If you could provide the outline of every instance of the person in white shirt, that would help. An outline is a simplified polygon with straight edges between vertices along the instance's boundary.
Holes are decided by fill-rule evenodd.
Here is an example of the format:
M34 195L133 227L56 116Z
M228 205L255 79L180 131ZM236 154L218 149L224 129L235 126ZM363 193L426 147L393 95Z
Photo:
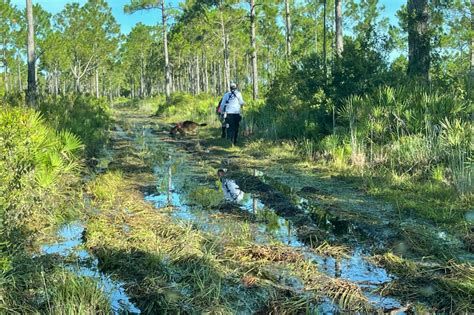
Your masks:
M220 110L224 117L224 123L227 129L227 138L231 140L233 144L237 144L237 139L239 126L241 119L242 107L245 103L242 97L241 92L237 90L237 86L236 83L230 83L230 92L225 93L221 101Z
M218 176L222 184L223 194L224 192L224 197L227 201L239 203L244 197L244 193L236 183L234 180L225 178L225 172L223 169L219 169L217 173Z

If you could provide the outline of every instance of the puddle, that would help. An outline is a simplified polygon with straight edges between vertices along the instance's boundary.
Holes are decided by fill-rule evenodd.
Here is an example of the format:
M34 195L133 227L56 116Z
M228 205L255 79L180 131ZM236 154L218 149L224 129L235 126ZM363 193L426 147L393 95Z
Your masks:
M114 314L138 314L142 312L131 302L123 287L123 283L113 280L103 273L99 271L98 264L98 260L93 257L85 250L81 249L82 241L82 236L84 228L78 221L62 226L56 234L61 240L53 244L42 245L41 249L44 254L55 254L65 257L73 254L79 258L79 264L66 264L65 268L77 275L92 278L97 281L100 287L108 294Z
M113 132L115 133L114 137L118 139L125 140L131 140L134 139L130 136L128 134L120 125L116 124L115 123Z
M316 263L320 271L333 278L338 278L353 282L361 288L372 305L378 309L386 310L400 308L402 304L392 297L383 297L378 294L374 293L380 286L394 280L383 268L376 267L368 262L362 249L356 248L348 258L338 259L318 255L298 238L296 231L291 222L277 214L260 200L250 194L246 193L243 199L239 204L240 209L254 216L256 221L248 222L256 243L265 244L277 241L300 250L308 260ZM169 211L170 216L185 224L191 224L201 230L216 234L221 233L227 229L236 228L235 220L224 215L216 210L209 210L210 207L191 206L186 199L186 195L192 185L188 179L174 173L170 174L171 166L155 167L155 174L161 183L156 185L160 193L146 195L144 199L163 211ZM330 217L322 217L319 223L331 231L333 236L348 233L351 228L349 222ZM323 303L315 307L326 313L337 313L337 309L328 306ZM178 173L178 169L182 170L179 165L174 171ZM221 190L221 200L225 199Z

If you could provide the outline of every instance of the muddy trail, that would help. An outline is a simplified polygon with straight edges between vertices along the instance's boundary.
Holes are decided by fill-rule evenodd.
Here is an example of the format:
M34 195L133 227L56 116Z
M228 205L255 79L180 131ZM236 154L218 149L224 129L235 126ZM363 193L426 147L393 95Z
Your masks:
M217 166L231 168L232 161L205 156L211 151L201 148L194 154L190 152L190 142L169 137L166 127L157 124L145 116L134 113L122 113L112 133L113 157L107 167L107 171L119 169L132 178L148 203L154 206L154 211L170 218L174 224L201 232L223 240L245 234L246 245L228 249L236 253L225 253L238 261L243 258L257 264L263 263L272 265L264 278L271 279L272 285L290 294L310 312L332 313L345 310L369 310L385 312L406 309L405 304L394 296L386 296L383 291L395 277L382 268L376 266L367 259L366 247L360 246L352 248L345 245L334 246L323 240L339 236L349 239L354 238L354 227L345 221L330 217L322 218L325 229L320 229L321 222L317 222L308 213L307 208L311 207L309 199L301 198L295 203L286 195L278 190L267 177L256 169L249 169L250 175L244 170L228 173L246 191L244 199L238 204L225 202L215 173ZM125 154L123 149L131 145L139 156L144 150L154 157L146 164L153 170L152 174L146 172L145 167L127 165L123 160L132 158L130 152ZM230 284L228 289L250 291L241 293L245 297L252 289L252 281L263 276L250 271L244 273L238 284ZM270 307L268 301L261 304L234 309L233 312L267 312L260 307ZM300 312L290 307L289 313Z
M129 205L119 213L117 206L104 208L86 222L83 244L97 261L93 263L95 270L118 285L116 292L124 293L125 312L155 313L160 312L200 313L205 312L232 313L270 313L411 312L421 305L426 309L436 309L430 303L440 295L430 283L437 276L443 276L453 270L440 271L437 263L428 264L422 273L409 277L395 268L390 268L385 253L387 248L407 253L418 242L407 237L409 230L420 230L419 222L407 221L403 223L390 205L368 197L345 183L329 177L316 169L300 170L293 163L263 162L257 157L227 152L207 139L196 137L169 137L169 125L140 113L122 109L116 112L116 123L110 135L110 148L97 166L97 173L119 172L129 184L123 187L125 197L116 199ZM235 181L246 194L239 204L225 202L216 171L219 167L227 169L226 177ZM439 230L423 225L423 235L440 240L434 246L451 247L457 240L439 236ZM417 295L418 289L430 293ZM111 229L107 234L100 229Z

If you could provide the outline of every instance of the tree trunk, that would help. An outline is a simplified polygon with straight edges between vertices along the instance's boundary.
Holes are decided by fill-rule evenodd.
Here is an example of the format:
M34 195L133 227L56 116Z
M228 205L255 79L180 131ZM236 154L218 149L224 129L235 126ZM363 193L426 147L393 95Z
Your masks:
M342 56L343 48L343 35L342 14L342 0L335 0L335 18L336 40L336 54L337 58Z
M75 91L78 93L82 92L81 91L81 86L80 77L76 77L75 80Z
M291 44L292 40L291 33L291 22L289 0L285 0L285 15L286 35L286 48L287 58L289 59L291 55Z
M19 91L22 92L23 90L23 85L21 75L21 58L18 58L17 73L18 71L18 83Z
M232 70L231 80L229 81L236 81L238 78L237 68L238 68L237 64L237 60L235 52L234 51L232 61L233 63L232 68L233 72Z
M4 79L5 93L7 93L9 92L8 85L8 74L7 76L8 70L8 66L7 62L6 51L7 47L6 38L4 38L3 43L3 60L4 72L3 70Z
M100 97L99 80L99 71L98 66L95 71L95 79L96 97L98 98Z
M143 51L140 56L141 60L140 58L140 98L144 98L145 90L145 81L144 66L144 62Z
M470 65L470 72L468 78L468 91L469 97L472 101L474 98L474 0L471 0L471 43L470 52L471 56ZM474 118L474 112L471 117Z
M209 93L209 80L208 67L208 63L207 56L203 54L204 62L204 85L205 93Z
M324 75L324 79L326 82L327 74L327 27L326 23L327 11L327 0L324 0L323 3L323 63Z
M196 55L195 60L196 64L195 62L196 70L195 68L196 83L196 94L202 93L201 92L201 83L200 70L199 57L200 56Z
M407 8L408 12L408 45L409 49L408 54L409 58L408 69L408 74L412 77L419 77L429 80L430 60L430 53L431 51L429 29L429 11L428 0L408 0Z
M225 24L224 22L223 13L224 12L220 11L221 33L221 38L223 45L224 68L224 79L223 83L225 87L224 90L229 89L230 81L230 63L229 59L230 55L229 50L229 39L228 34L226 34Z
M471 56L470 69L471 75L474 79L474 0L471 0L471 50L470 48Z
M225 79L223 78L223 74L222 65L219 61L218 66L218 94L222 94L223 91L226 90L225 83Z
M27 98L27 102L29 106L35 106L36 90L35 64L36 57L35 56L34 26L32 0L26 0L27 21L28 27L28 42L27 46L28 58L28 83Z
M54 94L57 96L59 92L59 88L58 75L58 71L56 67L54 70Z
M218 94L217 83L217 72L215 62L211 62L211 93L214 93L212 94L216 95Z
M165 4L165 0L160 0L161 2L162 19L163 33L164 52L165 66L165 89L166 101L168 102L170 101L171 89L171 75L169 61L168 48L167 31L166 18Z
M257 57L256 34L256 27L255 18L256 14L255 11L255 0L250 0L250 13L251 35L250 39L252 52L251 54L252 66L252 95L254 101L258 98L258 68Z

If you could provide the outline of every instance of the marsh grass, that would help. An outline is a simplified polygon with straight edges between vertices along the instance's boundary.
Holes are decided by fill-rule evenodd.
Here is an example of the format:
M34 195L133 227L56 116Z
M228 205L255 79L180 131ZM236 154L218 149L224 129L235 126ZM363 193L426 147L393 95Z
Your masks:
M143 200L142 196L133 188L135 180L131 173L126 177L117 172L100 175L87 187L92 200L91 206L96 207L87 224L86 245L99 259L101 270L113 275L126 283L127 293L143 311L152 313L160 311L175 312L218 312L229 313L255 311L271 307L285 313L307 310L312 303L325 296L327 287L340 286L329 278L320 274L315 265L302 269L303 262L300 254L293 249L276 243L268 247L254 244L254 237L248 222L234 223L232 229L222 230L217 236L197 230L193 224L183 225L172 221L166 212L159 212ZM283 283L279 273L300 277L308 284L319 283L317 288L312 285L311 294L303 293ZM206 188L198 188L194 192L194 202L202 207L213 207L213 194ZM339 293L330 296L337 302L346 303L346 295ZM126 155L117 159L124 169L128 169ZM128 150L136 150L135 146L127 146Z
M329 244L326 240L319 245L313 249L314 252L322 256L328 256L336 258L349 258L350 254L350 248L344 245L333 245Z
M46 312L50 314L111 314L111 308L109 298L99 286L97 282L91 278L75 275L68 271L62 271L54 275L47 281L43 279L45 293L46 307Z
M112 310L107 293L101 288L96 280L78 275L58 265L59 257L43 256L32 259L20 254L14 256L15 263L12 269L8 271L3 271L0 275L0 313L9 314L34 314L38 313L55 314L110 314Z
M454 188L446 185L444 182L434 181L426 182L395 174L389 174L389 181L385 178L374 178L364 181L358 181L362 185L363 189L372 195L379 197L392 203L401 214L430 220L444 225L444 227L454 232L458 229L461 228L458 232L464 231L464 215L469 207L467 206L472 200L472 195L459 198Z
M415 298L427 302L438 310L456 313L469 313L473 311L474 299L474 267L468 263L456 263L453 261L448 261L444 263L426 264L421 261L416 261L405 259L390 252L386 254L372 257L372 261L394 273L398 278L386 288L387 292L396 293L411 299Z

